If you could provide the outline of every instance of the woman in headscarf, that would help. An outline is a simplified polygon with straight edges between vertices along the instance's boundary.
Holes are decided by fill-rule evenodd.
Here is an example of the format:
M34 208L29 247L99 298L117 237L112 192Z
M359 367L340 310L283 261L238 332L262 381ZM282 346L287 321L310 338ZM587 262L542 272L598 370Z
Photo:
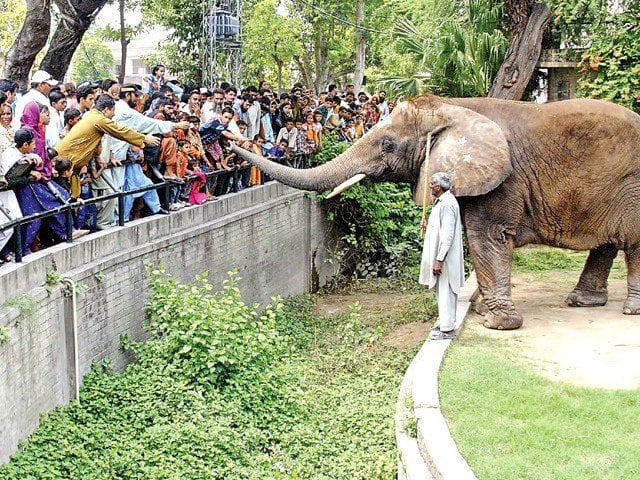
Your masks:
M40 180L21 187L18 191L18 198L21 209L24 216L53 209L68 202L70 198L70 194L57 184L51 181L53 167L53 163L47 152L45 136L44 132L49 120L49 111L47 105L41 105L35 102L29 102L25 106L21 121L22 128L32 131L35 138L35 148L33 152L43 160L35 169L40 173ZM66 239L66 230L65 217L63 213L43 219L34 220L23 228L23 251L25 255L31 252L31 248L44 222L49 228L53 234L55 244ZM73 239L85 234L87 230L78 230L73 233Z

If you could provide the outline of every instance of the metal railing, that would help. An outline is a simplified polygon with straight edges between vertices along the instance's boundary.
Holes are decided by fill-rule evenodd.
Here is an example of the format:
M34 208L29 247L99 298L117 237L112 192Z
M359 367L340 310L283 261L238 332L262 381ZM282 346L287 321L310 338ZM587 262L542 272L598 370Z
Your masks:
M22 262L23 257L22 234L22 227L36 220L47 218L63 213L65 214L66 242L73 243L73 210L79 207L87 206L118 198L117 215L117 226L125 226L125 220L124 197L131 195L148 191L164 189L164 202L167 207L171 187L182 185L164 180L158 183L125 191L119 191L87 199L82 202L77 201L66 203L49 210L18 218L14 218L0 226L1 231L13 229L14 233L15 259L16 264ZM250 166L240 167L235 166L232 170L219 170L206 173L207 180L217 177L217 181L224 180L227 176L230 181L230 193L237 193L241 173L251 168ZM4 206L0 207L8 218L13 217ZM197 179L197 176L188 176L185 183Z

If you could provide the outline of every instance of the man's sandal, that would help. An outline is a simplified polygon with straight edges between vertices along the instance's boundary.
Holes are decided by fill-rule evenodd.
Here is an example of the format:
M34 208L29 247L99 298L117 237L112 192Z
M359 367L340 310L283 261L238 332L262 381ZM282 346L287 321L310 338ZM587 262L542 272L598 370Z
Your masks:
M455 338L456 337L455 332L455 330L447 331L442 331L438 329L431 332L429 336L430 341L431 340L451 340Z

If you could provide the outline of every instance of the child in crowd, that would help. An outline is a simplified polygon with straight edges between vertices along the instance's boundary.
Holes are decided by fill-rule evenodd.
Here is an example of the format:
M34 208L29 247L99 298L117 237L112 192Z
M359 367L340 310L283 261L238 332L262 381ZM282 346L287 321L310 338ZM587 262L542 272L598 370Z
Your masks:
M355 129L355 121L351 119L347 121L346 126L344 130L347 141L353 142L358 139L356 127Z
M255 141L251 142L249 150L259 156L264 156L262 151L263 146L266 142L266 138L258 134L254 136L254 140ZM260 169L253 165L251 167L249 184L250 186L257 185L261 185L263 182L262 173Z
M246 122L242 120L238 120L237 123L238 128L242 136L246 136L246 134L248 126Z
M267 152L267 158L274 160L279 162L286 156L288 148L288 143L286 140L282 140L279 142Z
M295 126L294 118L290 117L286 117L284 123L284 127L280 129L275 143L280 144L283 140L287 142L287 147L292 150L295 150L296 146L296 142L298 131Z
M311 112L306 114L306 121L302 128L304 134L305 142L304 149L304 153L309 155L314 153L320 144L320 133L319 133L322 129L321 125L319 130L317 129L315 119L315 114Z
M360 138L364 135L365 131L364 119L362 115L357 115L356 118L355 122L356 138Z
M293 150L292 154L297 155L302 155L306 154L307 144L307 140L305 136L305 129L304 131L305 121L301 118L296 118L295 123L295 128L298 132L296 136L295 148Z

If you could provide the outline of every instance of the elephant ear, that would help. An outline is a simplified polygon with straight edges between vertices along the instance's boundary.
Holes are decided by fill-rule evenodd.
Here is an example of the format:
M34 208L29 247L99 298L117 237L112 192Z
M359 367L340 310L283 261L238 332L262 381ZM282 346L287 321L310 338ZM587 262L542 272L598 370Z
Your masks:
M454 192L458 196L476 196L485 194L498 187L512 171L508 143L500 127L488 118L469 109L449 104L443 104L432 113L439 118L443 127L435 137L428 157L422 164L419 180L414 192L414 198L417 203L422 204L428 180L435 172L446 172L452 180Z

